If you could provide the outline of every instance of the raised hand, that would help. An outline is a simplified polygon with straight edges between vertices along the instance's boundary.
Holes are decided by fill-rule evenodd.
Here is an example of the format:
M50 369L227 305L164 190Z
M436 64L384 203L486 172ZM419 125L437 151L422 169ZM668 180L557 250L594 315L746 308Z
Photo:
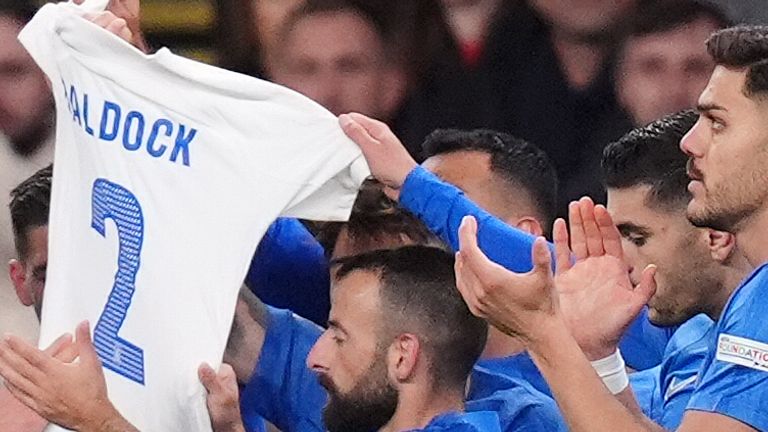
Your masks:
M644 271L639 285L635 287L631 283L627 266L624 261L620 235L605 207L593 203L588 197L573 203L569 206L570 236L565 222L561 219L556 221L553 230L556 260L555 284L562 316L571 333L590 360L597 360L613 354L623 333L655 292L655 267L651 266Z
M245 429L241 419L239 404L239 395L238 386L234 371L231 366L222 363L218 375L208 364L202 364L197 372L200 380L208 392L207 401L207 405L211 419L212 427L215 432L244 432Z
M455 267L458 288L472 313L489 321L489 323L506 334L520 339L525 343L532 343L554 321L559 319L557 308L557 298L554 292L554 282L552 277L550 252L543 238L537 239L533 246L533 256L534 268L528 273L520 274L512 272L489 260L477 245L477 221L471 217L466 217L460 228L460 251L457 255Z
M395 192L389 195L396 199L399 191L408 175L417 165L400 141L385 123L372 119L361 114L354 113L341 115L338 119L343 130L361 149L375 178Z
M111 32L135 46L143 52L148 53L149 49L141 30L140 0L110 0L105 11L97 14L86 14L85 17L89 20ZM77 4L81 4L86 0L73 0Z
M112 425L115 419L123 419L108 399L105 380L100 361L92 344L88 323L84 322L77 327L75 344L71 344L71 336L66 335L55 342L53 346L44 352L15 337L7 336L0 344L0 374L5 378L7 387L14 396L41 416L51 422L75 430L108 430L106 425ZM79 362L73 362L76 354L79 358Z

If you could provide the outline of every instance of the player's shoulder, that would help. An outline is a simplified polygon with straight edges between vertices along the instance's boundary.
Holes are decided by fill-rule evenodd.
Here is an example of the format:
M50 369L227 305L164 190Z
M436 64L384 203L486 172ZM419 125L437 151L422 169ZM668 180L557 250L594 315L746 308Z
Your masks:
M754 270L740 285L731 296L723 312L718 325L720 331L728 329L732 327L746 327L765 328L765 332L768 336L768 327L762 325L762 321L768 317L768 302L765 301L764 297L768 297L768 262Z

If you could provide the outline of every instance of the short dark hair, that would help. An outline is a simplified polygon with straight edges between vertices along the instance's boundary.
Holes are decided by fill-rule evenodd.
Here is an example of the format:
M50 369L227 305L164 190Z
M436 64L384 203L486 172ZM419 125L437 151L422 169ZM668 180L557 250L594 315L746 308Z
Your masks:
M35 6L30 0L0 0L0 16L8 16L18 21L22 24L25 24L31 20L37 10Z
M301 20L308 17L320 14L349 12L356 14L361 17L370 24L381 39L383 47L386 49L391 45L388 43L392 37L392 33L382 20L380 14L372 6L369 2L362 0L307 0L304 4L291 13L287 18L279 31L280 37L284 40Z
M667 32L703 18L708 18L714 21L719 28L730 26L730 21L724 11L712 3L698 0L656 0L648 3L629 15L622 26L623 32L622 36L624 41L632 38Z
M335 243L342 228L346 228L348 237L357 243L375 243L387 238L397 237L409 240L416 244L438 247L444 244L419 218L399 206L398 203L388 197L383 191L383 186L377 180L369 179L362 186L355 202L348 222L325 224L318 235L318 239L325 249L328 256L332 255Z
M677 209L689 203L690 197L687 187L689 180L686 171L687 157L679 148L680 141L698 120L698 114L690 109L682 112L670 115L629 132L616 142L608 145L603 152L602 165L606 188L620 189L638 186L651 186L647 204L653 204L665 209Z
M20 184L11 192L9 206L16 249L20 259L25 259L27 255L29 246L28 241L28 234L31 229L48 225L49 217L52 179L52 165L38 171Z
M335 277L337 281L356 271L373 272L380 277L380 295L385 332L399 334L407 332L417 336L428 356L433 385L437 389L463 389L471 370L484 348L487 337L488 326L485 321L472 315L456 286L453 255L440 249L422 246L410 246L397 249L371 252L343 259Z
M716 64L730 68L747 69L747 74L744 92L748 97L760 96L765 97L768 92L768 26L746 26L742 25L721 30L713 34L707 42L708 52Z
M475 151L490 154L490 170L514 190L521 189L530 196L531 202L539 213L543 229L550 226L556 214L557 194L557 175L553 164L546 154L534 144L505 133L483 129L468 131L452 129L438 129L428 136L423 145L424 156L428 158L439 155L463 151Z

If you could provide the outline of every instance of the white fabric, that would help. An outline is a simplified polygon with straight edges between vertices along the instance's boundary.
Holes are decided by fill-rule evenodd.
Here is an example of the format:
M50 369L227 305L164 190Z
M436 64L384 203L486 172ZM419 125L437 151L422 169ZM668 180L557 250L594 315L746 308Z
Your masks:
M40 343L43 347L87 318L95 328L107 304L111 305L100 329L93 334L105 367L110 397L126 418L142 431L210 431L203 390L195 372L202 361L219 366L230 327L237 295L255 247L270 223L279 215L324 220L346 220L360 184L370 172L357 146L345 137L334 116L307 98L276 85L180 58L166 49L147 57L123 41L79 17L77 8L67 4L43 6L19 37L52 81L57 107L57 140L49 247L49 263ZM128 341L116 350L106 328L120 321L127 303L127 313L116 336ZM132 344L143 353L143 385L138 378L141 370ZM114 219L97 217L112 207ZM120 296L109 299L114 284Z

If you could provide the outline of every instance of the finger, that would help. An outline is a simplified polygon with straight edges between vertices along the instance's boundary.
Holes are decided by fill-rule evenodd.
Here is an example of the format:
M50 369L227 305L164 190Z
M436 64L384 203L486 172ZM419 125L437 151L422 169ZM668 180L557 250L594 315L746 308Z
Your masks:
M117 19L118 19L113 13L106 11L102 12L94 13L85 13L83 17L100 27L105 28Z
M390 140L394 138L396 141L396 138L387 124L378 120L371 118L359 113L350 113L349 115L352 119L363 127L370 135L370 136L379 141Z
M92 341L89 323L88 321L83 321L76 327L76 344L81 364L85 366L97 368L101 368L101 362L95 349Z
M532 272L546 278L550 278L552 274L551 263L552 259L550 250L544 237L538 237L533 245L532 252L534 266Z
M478 303L473 286L475 278L471 275L471 271L464 263L463 253L459 252L456 255L455 270L457 282L457 287L469 310L474 315L482 318L483 316Z
M468 253L478 248L477 241L477 222L475 218L471 216L465 216L462 220L459 229L459 247L462 252L466 250Z
M640 283L637 286L634 291L638 298L638 303L640 307L644 306L648 303L655 293L657 288L655 277L657 269L656 265L649 265L642 271Z
M571 258L571 251L569 245L569 236L565 220L558 218L553 225L553 240L555 248L556 264L556 270L557 274L561 274L567 271L572 267Z
M230 365L226 363L222 363L222 365L220 366L218 375L219 377L227 380L232 379L236 377L234 370L231 365Z
M603 240L604 249L606 254L610 255L623 260L623 250L621 236L610 215L606 208L602 205L597 205L595 208L595 218Z
M49 347L44 350L44 354L45 353L51 356L55 356L69 347L73 343L72 334L66 333L55 340Z
M117 18L106 26L106 30L114 34L127 42L131 42L132 38L132 33L128 27L127 22L122 18Z
M576 201L569 203L569 217L570 233L571 249L577 261L583 260L587 258L588 254L583 224L581 216L580 203Z
M359 146L364 152L374 146L381 145L378 141L372 137L369 133L361 124L356 121L348 114L339 115L339 123L346 135Z
M595 219L595 206L593 201L588 197L583 197L580 201L580 211L585 237L587 247L588 255L592 257L601 256L605 254L602 236Z
M201 382L206 389L210 393L215 393L221 390L218 382L216 378L216 372L206 363L202 363L198 370L198 376Z
M10 336L6 338L7 345L12 352L7 356L12 357L10 354L13 354L26 362L32 369L23 368L30 372L29 378L38 378L48 370L54 362L53 358L49 355L19 338L14 336ZM18 366L23 366L21 362Z
M29 395L36 394L38 387L29 379L17 370L17 368L15 364L7 359L4 350L8 349L6 344L0 344L0 376L2 376L5 381L5 385L10 389L12 386L20 390Z

